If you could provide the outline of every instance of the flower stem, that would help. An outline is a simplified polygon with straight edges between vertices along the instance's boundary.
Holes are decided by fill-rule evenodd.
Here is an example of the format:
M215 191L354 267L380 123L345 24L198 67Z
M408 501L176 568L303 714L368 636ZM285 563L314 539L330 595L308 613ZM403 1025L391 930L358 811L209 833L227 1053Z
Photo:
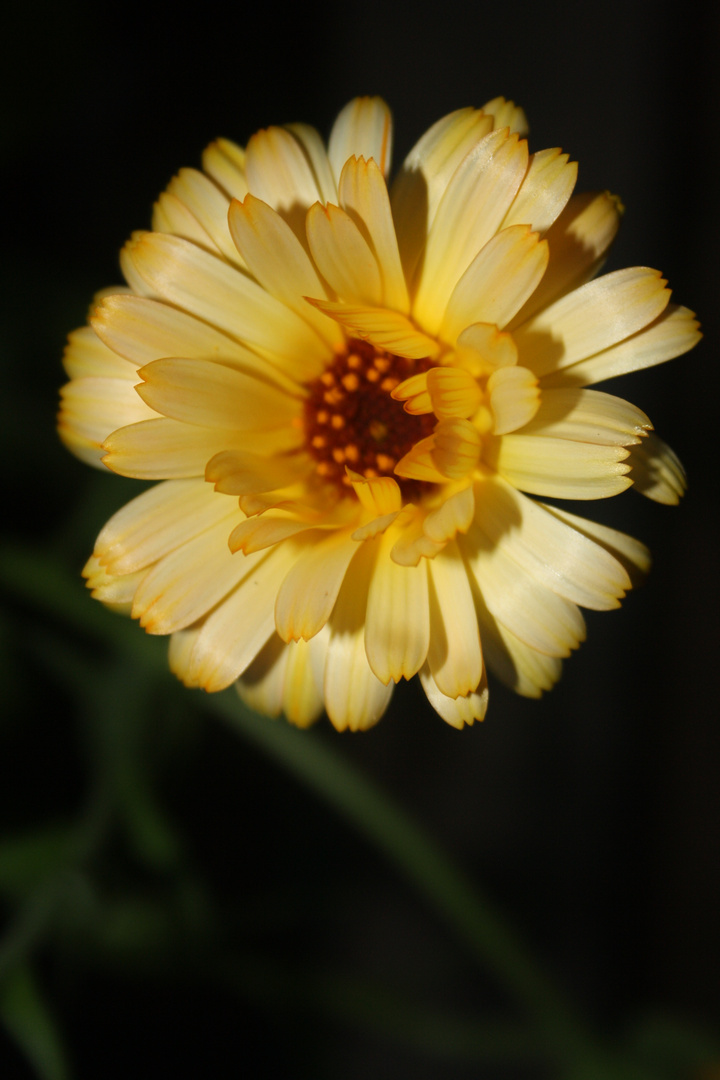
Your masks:
M297 731L284 722L272 722L254 715L229 693L206 698L206 706L290 771L353 824L355 828L388 856L393 863L423 894L532 1018L539 1048L572 1076L585 1074L586 1068L603 1056L583 1022L549 977L542 971L504 919L400 807L331 748L312 734Z

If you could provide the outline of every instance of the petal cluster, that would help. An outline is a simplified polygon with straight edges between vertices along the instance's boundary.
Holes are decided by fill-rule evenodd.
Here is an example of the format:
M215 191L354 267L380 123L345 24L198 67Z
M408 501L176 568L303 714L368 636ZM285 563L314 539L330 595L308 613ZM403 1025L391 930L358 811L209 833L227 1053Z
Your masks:
M648 550L633 538L545 503L544 498L590 500L619 494L631 485L660 502L677 503L685 485L682 467L639 408L589 385L668 360L692 348L700 335L692 312L673 303L661 273L643 266L599 275L622 215L619 201L606 193L575 195L576 167L558 148L529 153L524 112L502 98L447 115L424 133L390 184L391 116L382 99L363 97L345 106L325 146L315 129L300 123L258 131L244 149L222 138L206 149L200 170L182 169L156 203L151 231L133 234L120 255L126 285L97 295L88 325L70 335L59 425L63 441L82 459L120 474L159 482L118 512L103 529L84 572L94 597L135 617L150 634L170 635L170 667L187 685L217 691L233 683L251 707L306 727L325 710L337 729L365 729L383 715L397 681L418 674L431 706L451 725L460 727L486 715L488 668L522 695L538 696L558 679L562 661L585 637L581 608L610 610L649 569Z

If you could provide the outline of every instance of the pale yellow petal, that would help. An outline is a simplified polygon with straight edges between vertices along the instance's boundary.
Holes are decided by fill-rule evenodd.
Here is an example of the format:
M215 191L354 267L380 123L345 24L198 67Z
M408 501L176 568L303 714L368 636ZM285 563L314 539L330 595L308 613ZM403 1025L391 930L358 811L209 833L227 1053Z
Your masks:
M439 419L467 418L473 415L479 406L483 396L477 381L470 373L462 368L450 366L433 368L427 372L426 383L432 410ZM407 411L420 411L407 409Z
M498 435L507 434L530 422L536 414L540 404L540 395L537 378L529 369L517 366L500 367L492 373L488 380L486 389L493 418L493 434Z
M324 673L323 689L328 717L338 730L361 730L369 728L381 717L390 701L394 686L391 680L385 686L373 672L368 661L365 646L365 616L370 579L373 572L377 542L360 545L345 576L332 614Z
M575 604L545 587L534 575L522 571L514 560L499 546L489 546L478 524L471 528L460 544L468 569L478 588L485 606L494 618L528 646L550 656L565 657L585 639L585 626L581 612Z
M660 273L644 266L616 271L590 282L559 300L514 331L520 362L542 376L573 364L618 343L653 322L667 306L670 294Z
M493 117L473 108L465 108L451 113L435 123L421 138L408 155L392 187L391 202L402 263L407 281L412 280L419 259L423 252L429 230L435 218L438 205L454 172L471 149L493 129Z
M305 295L327 296L326 291L309 256L292 230L276 211L252 195L248 195L243 203L235 201L231 204L228 217L230 230L234 241L254 276L267 291L298 314L333 348L339 348L344 340L341 330L334 321L324 316L304 300Z
M440 202L435 219L429 233L420 282L413 305L413 313L421 327L434 335L441 324L449 298L458 281L478 253L497 231L519 187L527 166L527 144L505 130L490 133L468 153L455 172Z
M110 574L128 574L148 566L219 522L237 514L237 504L234 499L214 493L211 487L200 478L168 481L157 485L139 495L111 517L101 531L95 543L94 555Z
M427 664L418 674L429 703L442 719L452 726L460 730L466 725L472 725L475 720L483 720L487 710L489 695L485 673L480 685L468 695L455 698L449 697L442 693L430 673L429 667Z
M357 550L357 545L350 539L349 530L342 529L323 539L318 533L316 542L305 549L301 557L284 579L278 593L275 608L276 629L281 638L286 641L312 638L325 624L330 617L349 565Z
M315 523L279 511L275 511L241 522L232 531L228 539L228 546L233 553L241 552L245 554L250 554L273 546L290 537L313 530L313 535L319 537L323 535ZM333 528L332 523L328 523L324 528ZM310 541L309 535L305 540Z
M373 515L383 515L399 511L402 505L402 500L399 485L392 477L371 477L367 478L350 470L346 469L353 488L363 508Z
M209 460L205 469L205 480L215 485L215 491L237 496L273 491L293 484L307 476L312 466L305 455L269 456L255 453L245 448L241 450L223 450Z
M622 342L586 359L543 378L543 387L564 385L583 386L662 363L685 353L695 346L702 336L694 313L683 307L670 303L658 319Z
M215 610L207 617L195 641L189 665L192 680L209 692L221 691L244 672L274 632L274 599L280 583L298 555L297 543L291 540L259 555L260 561L253 564L252 570ZM229 556L250 563L259 556Z
M528 170L515 199L502 224L503 229L518 224L528 224L534 231L544 234L563 211L573 191L577 178L577 162L569 162L569 155L563 154L558 147L540 151L531 155Z
M527 119L523 109L503 97L499 96L482 105L481 113L493 117L494 127L499 128L509 127L510 131L523 136L527 135L529 129Z
M476 592L475 599L480 628L484 660L487 668L506 685L517 693L530 698L539 698L544 691L551 689L560 677L562 669L562 659L547 655L532 648L520 640L491 615Z
M337 321L350 335L367 341L379 348L397 355L413 359L436 356L440 350L435 340L420 332L407 317L398 312L369 306L345 304L308 298L308 301Z
M105 298L94 311L91 321L94 330L106 345L129 361L137 368L157 359L172 357L215 360L274 382L290 392L301 393L298 384L284 375L266 360L206 323L179 309L157 301L131 295L114 295Z
M533 315L549 305L572 289L580 287L596 275L618 230L622 208L618 200L607 192L575 194L545 236L549 247L549 264L541 283L511 323L511 329L524 323Z
M383 175L374 160L366 161L362 158L351 157L345 164L340 178L339 191L340 205L358 227L376 259L380 272L382 287L382 304L405 314L409 313L409 296L402 268L387 188Z
M390 109L380 97L359 97L348 103L339 114L333 126L329 140L328 155L333 173L338 183L345 163L351 157L364 157L367 161L372 157L383 174L387 177L391 162L392 140L392 120Z
M303 123L291 123L284 126L298 142L309 163L322 202L337 202L337 184L332 172L323 140L315 128Z
M262 431L289 426L299 421L300 403L276 387L221 363L197 359L168 358L151 362L137 372L143 381L136 389L143 401L158 413L189 424L247 431Z
M307 728L319 717L323 710L322 692L315 679L309 645L305 642L285 644L274 634L258 656L238 680L236 686L241 699L252 709L266 716L275 717L282 712L290 722L301 728Z
M190 210L176 195L166 191L160 195L154 205L151 220L151 227L153 231L177 236L194 243L214 254L219 254L218 248Z
M559 508L540 504L549 514L571 526L575 530L605 548L624 568L634 588L643 583L650 569L652 560L648 548L635 538L611 528L577 516Z
M249 141L246 151L245 167L249 192L266 203L280 214L300 239L304 238L304 222L307 209L322 196L310 162L301 143L291 132L284 128L272 127L254 134Z
M243 199L248 190L245 172L245 151L236 144L226 139L221 138L210 144L203 153L202 158L203 169L227 194L231 198Z
M330 354L329 348L305 321L244 274L192 244L172 236L145 233L136 238L125 249L135 268L145 281L167 301L204 320L271 358L280 369L300 381L318 375Z
M203 476L208 462L220 452L234 449L247 451L250 445L254 452L269 455L295 449L302 440L302 432L290 427L271 432L244 433L237 430L230 431L214 427L210 428L190 425L163 417L121 428L106 438L103 444L105 455L102 460L109 469L122 475L143 479L165 479Z
M394 468L395 474L406 479L419 480L424 482L441 484L445 482L447 478L440 470L434 459L433 454L435 447L435 434L418 441L401 459Z
M632 448L628 462L631 467L630 477L636 490L653 500L668 505L677 505L684 493L687 485L685 471L679 459L673 450L653 433L640 444Z
M434 682L441 693L453 699L466 696L476 689L482 676L483 667L477 619L466 569L455 541L451 540L437 557L427 562L429 585L430 637L427 653L427 667Z
M550 437L519 434L511 434L487 440L484 453L485 460L510 483L526 492L547 497L584 500L610 497L628 488L632 482L627 475L630 466L624 462L629 452L622 446L601 445Z
M264 552L254 556L231 555L227 543L232 519L223 519L160 559L146 575L135 596L133 615L148 632L154 634L167 634L190 626L220 603L241 580L251 573L255 574L259 562L268 555ZM235 509L236 518L241 518L241 512Z
M351 303L379 306L383 304L383 286L378 263L368 243L351 217L338 207L317 203L308 210L306 225L308 242L312 256L320 272L339 298Z
M427 654L430 632L427 569L424 563L416 567L401 566L391 559L390 553L398 537L397 529L392 528L376 540L369 543L378 544L378 554L369 589L366 618L365 643L368 661L377 678L383 683L411 677L424 665Z
M466 327L476 323L495 324L500 330L508 323L536 288L546 269L548 258L548 245L525 225L515 225L500 232L487 243L473 260L453 289L439 332L441 338L453 346Z
M58 430L61 438L71 451L90 464L100 467L103 455L102 446L107 436L117 428L156 417L157 413L145 404L134 389L133 383L125 379L87 377L75 379L61 388L61 405L58 417Z
M476 485L477 521L472 540L490 552L499 546L517 566L517 573L527 575L566 599L590 609L605 610L616 608L632 583L624 566L608 549L588 537L585 519L575 519L583 525L585 532L566 522L496 476L487 478Z
M63 357L63 365L69 379L88 378L113 378L126 379L134 385L136 381L136 367L128 363L122 355L118 356L117 351L102 341L92 327L85 326L70 333Z
M471 475L479 460L481 451L481 438L475 426L468 419L454 418L440 421L436 427L433 438L434 442L431 452L431 459L442 475L452 480L461 480Z
M465 533L470 526L474 516L475 502L473 486L469 485L448 495L439 506L428 513L423 524L423 533L436 543L443 544L455 537L458 532Z
M190 662L195 642L199 633L199 628L194 627L172 633L169 638L168 659L170 671L188 688L197 689L200 685L190 677Z
M218 251L234 265L243 265L230 236L227 219L229 203L229 199L208 176L197 170L185 167L173 178L167 190L184 204L200 224Z
M497 368L515 365L518 359L517 350L511 334L500 332L494 324L477 323L467 327L459 337L455 354L456 360L476 377L489 375Z
M644 412L623 399L600 391L577 388L542 390L542 399L539 408L522 433L608 445L627 446L638 443L645 437L652 424Z

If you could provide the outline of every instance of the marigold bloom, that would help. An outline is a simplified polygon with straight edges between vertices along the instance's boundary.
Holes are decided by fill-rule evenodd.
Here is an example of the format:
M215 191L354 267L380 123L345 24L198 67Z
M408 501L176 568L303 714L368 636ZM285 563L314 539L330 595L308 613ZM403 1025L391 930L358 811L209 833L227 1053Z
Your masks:
M203 154L203 171L182 169L156 203L151 231L133 235L120 256L128 287L103 292L86 327L70 334L59 432L72 451L91 463L130 477L161 481L117 513L103 529L84 573L96 598L130 612L150 634L170 635L170 665L185 684L218 691L236 681L241 695L255 709L307 726L325 707L336 728L365 729L383 715L395 683L418 673L431 705L456 728L485 716L488 668L522 695L538 696L558 679L562 661L585 637L581 608L612 609L650 565L646 547L630 537L529 497L595 500L635 487L660 502L676 503L684 487L682 468L639 408L587 385L679 356L699 340L693 313L674 304L659 272L641 266L596 277L619 225L620 203L607 193L573 195L577 168L558 148L529 154L524 113L503 99L449 114L428 130L410 153L390 189L391 117L382 99L355 99L339 114L326 151L315 129L299 123L254 134L246 149L220 139Z

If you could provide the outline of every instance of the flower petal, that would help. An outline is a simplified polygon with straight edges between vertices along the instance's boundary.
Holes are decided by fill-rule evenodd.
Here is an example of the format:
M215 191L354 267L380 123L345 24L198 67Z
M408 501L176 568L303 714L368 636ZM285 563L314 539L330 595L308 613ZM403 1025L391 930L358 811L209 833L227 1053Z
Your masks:
M115 473L140 479L166 479L204 476L207 463L221 451L238 450L247 451L250 445L255 452L271 455L295 449L302 440L302 433L292 427L270 432L256 432L250 433L191 425L162 417L120 428L105 439L103 463Z
M302 143L287 129L274 126L258 132L249 140L246 152L245 168L249 192L277 211L301 240L304 236L304 222L307 209L323 196Z
M376 259L380 272L382 287L382 304L405 314L409 313L409 297L401 263L386 184L381 171L373 159L366 161L362 158L350 157L345 165L340 178L339 191L340 206L357 225Z
M532 434L599 444L625 446L638 443L645 437L652 424L644 412L625 400L603 392L577 388L543 390L539 409L524 428L522 434Z
M328 717L337 729L354 731L369 728L381 717L388 705L394 688L392 680L384 685L373 672L368 661L365 645L366 632L365 619L368 591L377 549L376 542L360 545L343 582L329 624L330 629L324 673L323 689Z
M123 378L103 378L87 377L73 380L61 388L61 406L58 418L58 429L60 437L70 450L89 464L100 468L103 456L102 446L109 433L125 425L133 424L158 416L139 396L132 383Z
M493 418L493 434L498 435L507 434L529 423L535 415L540 405L540 395L537 378L529 369L517 366L507 366L496 369L488 379L487 386L489 405Z
M366 161L372 157L383 174L387 176L390 168L392 145L392 120L390 110L380 97L359 97L348 103L339 114L332 128L328 148L328 155L333 173L338 183L344 166L350 157L364 157Z
M631 587L631 580L622 562L601 545L573 526L522 494L498 477L488 477L476 485L478 510L474 542L483 544L488 552L500 547L517 566L517 575L526 574L562 597L589 609L606 610L618 607L620 600ZM577 522L587 525L583 518Z
M485 675L479 686L467 695L455 698L449 697L442 693L430 673L429 664L420 670L419 677L429 703L442 719L455 728L461 729L466 725L472 725L476 719L483 720L487 709L489 694Z
M257 556L230 556L231 559L242 560L252 565L252 573L245 575L231 594L207 617L195 641L189 663L189 675L192 681L212 693L225 688L244 672L274 632L274 600L278 585L298 555L297 542L289 540L267 552L262 552Z
M620 343L575 364L543 378L543 387L564 385L583 386L662 363L685 353L695 346L702 336L694 312L670 303L663 313L652 323Z
M488 464L513 485L529 493L548 497L585 500L609 497L627 489L633 482L627 475L630 467L625 462L629 452L622 446L601 445L558 438L520 434L511 434L486 441L484 457Z
M469 325L477 323L495 324L501 330L512 318L536 288L544 273L548 262L548 247L527 225L515 225L500 232L487 243L473 260L456 285L449 300L439 333L442 338L452 345Z
M306 223L308 241L313 258L321 273L338 296L347 302L379 306L383 303L383 292L380 271L376 258L366 240L351 217L342 210L332 204L325 206L317 202L308 212ZM305 294L312 295L318 290L308 289Z
M203 153L202 158L203 169L226 193L231 198L243 199L247 192L247 181L245 173L245 151L236 144L229 140L221 138L210 144Z
M477 619L466 569L455 541L451 540L436 558L427 562L429 581L430 638L427 654L427 668L436 686L441 693L453 699L466 696L476 690L482 676L483 668Z
M96 540L94 554L109 574L128 574L148 566L216 524L232 516L237 517L237 502L233 499L216 495L204 480L193 479L167 481L155 486L133 499L109 519Z
M685 471L679 459L673 450L653 433L639 445L632 448L628 462L631 467L631 476L635 489L652 500L668 505L677 505L687 488Z
M484 604L494 618L528 646L550 656L565 657L585 639L585 626L581 612L575 604L548 589L530 573L518 572L518 564L500 547L489 546L477 521L460 543L468 569L476 583Z
M482 247L489 241L498 229L519 187L527 167L527 144L505 130L491 132L464 158L452 178L440 202L434 222L429 232L421 278L413 306L413 313L422 327L432 334L436 333L441 324L449 298L458 281Z
M259 561L269 556L264 552L250 556L233 556L226 543L232 522L225 518L161 558L145 576L136 592L133 607L133 617L138 619L148 633L162 635L186 628L204 616L226 597L238 583L250 574L255 574ZM243 515L235 508L236 520Z
M659 316L667 305L670 293L660 272L643 267L636 267L614 272L592 281L562 298L514 331L513 335L519 352L520 362L540 376L549 374L591 356L621 341L645 327Z
M241 272L192 244L173 236L145 233L135 238L125 249L134 268L146 283L167 301L206 321L266 355L281 369L300 381L317 376L330 353L329 348L300 317Z
M273 718L283 712L289 721L301 728L307 728L319 717L323 710L322 692L315 678L310 646L305 642L285 644L274 634L258 656L238 680L236 685L239 695L249 708Z
M503 229L518 224L528 224L534 232L545 233L562 212L571 196L577 179L577 162L569 162L569 155L563 154L558 147L540 151L531 155L527 172L516 197L502 224Z
M350 336L359 338L396 355L416 359L437 356L439 347L434 339L420 332L407 317L398 312L357 304L353 305L320 300L307 297L308 302L327 314L342 325Z
M357 544L350 539L349 530L343 528L324 539L317 533L315 543L304 551L301 557L285 577L278 592L275 607L275 617L277 632L284 641L312 638L325 625L331 614L350 563L357 551Z
M365 646L370 667L382 684L413 676L424 664L430 640L430 630L427 571L424 563L416 567L400 566L390 558L390 552L398 537L398 528L392 527L375 541L365 542L378 545L378 554L369 588L365 626Z
M402 263L407 281L412 279L418 261L423 251L428 233L436 215L438 205L452 176L462 160L493 128L493 118L476 109L466 108L451 113L435 123L421 138L408 155L392 187L391 202Z

